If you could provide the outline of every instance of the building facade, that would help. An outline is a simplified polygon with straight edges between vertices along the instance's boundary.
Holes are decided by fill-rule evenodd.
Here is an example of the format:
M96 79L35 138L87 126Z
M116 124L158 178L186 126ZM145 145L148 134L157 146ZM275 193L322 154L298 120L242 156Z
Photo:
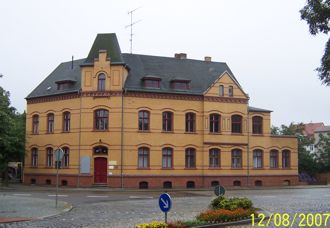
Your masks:
M98 34L87 58L60 64L27 98L27 155L25 161L24 184L55 184L55 170L54 152L58 147L64 150L60 175L60 184L71 186L83 186L102 185L114 188L181 188L208 187L220 184L226 186L260 186L297 185L298 181L297 139L293 137L272 136L270 132L271 111L248 106L249 98L227 65L220 62L213 62L209 56L202 61L189 59L184 53L176 54L174 58L121 53L119 45L115 34Z

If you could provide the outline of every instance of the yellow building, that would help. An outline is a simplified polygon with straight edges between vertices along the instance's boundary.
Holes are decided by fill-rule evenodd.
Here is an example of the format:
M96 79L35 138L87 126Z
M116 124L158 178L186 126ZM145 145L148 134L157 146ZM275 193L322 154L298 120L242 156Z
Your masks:
M203 61L188 59L185 53L175 54L174 58L122 53L115 34L98 34L87 58L68 62L61 63L27 98L27 155L25 160L24 183L47 184L55 184L55 173L54 151L58 148L62 148L64 152L60 174L60 184L71 186L82 186L103 185L115 188L179 188L208 187L220 184L226 186L256 186L293 185L298 184L297 138L293 137L272 136L270 132L271 119L271 111L248 106L249 98L225 62L214 62L207 56Z

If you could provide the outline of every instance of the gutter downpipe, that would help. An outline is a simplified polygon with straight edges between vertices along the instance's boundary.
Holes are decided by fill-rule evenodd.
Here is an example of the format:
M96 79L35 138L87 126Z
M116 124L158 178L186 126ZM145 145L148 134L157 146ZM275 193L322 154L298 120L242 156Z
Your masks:
M249 187L250 171L250 126L249 122L250 124L249 106L249 102L248 101L247 110L247 187Z
M124 152L123 144L124 142L124 125L123 127L124 121L124 94L126 93L126 89L123 88L122 90L121 111L121 159L121 187L122 191L124 188L124 184L123 169Z
M78 172L77 183L77 187L80 187L80 169L81 163L80 165L81 157L80 158L81 150L81 132L82 116L82 92L80 88L79 92L80 98L80 110L79 117L80 115L79 120L80 118L79 123L79 128L78 145Z

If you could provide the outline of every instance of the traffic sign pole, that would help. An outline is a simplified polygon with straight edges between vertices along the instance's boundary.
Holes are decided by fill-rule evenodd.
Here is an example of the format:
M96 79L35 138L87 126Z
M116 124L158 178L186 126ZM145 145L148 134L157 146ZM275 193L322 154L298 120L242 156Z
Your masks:
M63 159L64 151L60 148L59 148L55 150L55 163L57 172L56 173L56 195L55 199L56 203L55 204L57 209L58 203L58 188L59 174L59 170L61 163L62 157Z

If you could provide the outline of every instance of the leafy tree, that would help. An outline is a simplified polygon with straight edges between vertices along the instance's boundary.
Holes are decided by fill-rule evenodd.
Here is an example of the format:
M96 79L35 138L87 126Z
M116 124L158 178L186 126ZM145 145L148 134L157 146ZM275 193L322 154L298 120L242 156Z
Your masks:
M5 185L9 184L8 183L8 162L13 161L21 161L24 155L25 139L25 114L20 114L16 112L16 109L10 106L9 92L0 87L0 173L4 180Z
M301 15L301 19L306 20L309 25L309 30L312 35L317 35L315 34L322 33L327 34L330 30L329 22L330 18L330 0L307 0L307 4L300 11ZM324 54L321 60L321 66L316 69L318 72L319 77L323 84L330 87L330 38L326 44Z
M316 143L317 153L317 161L319 165L321 173L323 171L330 171L330 133L320 133L318 142Z

